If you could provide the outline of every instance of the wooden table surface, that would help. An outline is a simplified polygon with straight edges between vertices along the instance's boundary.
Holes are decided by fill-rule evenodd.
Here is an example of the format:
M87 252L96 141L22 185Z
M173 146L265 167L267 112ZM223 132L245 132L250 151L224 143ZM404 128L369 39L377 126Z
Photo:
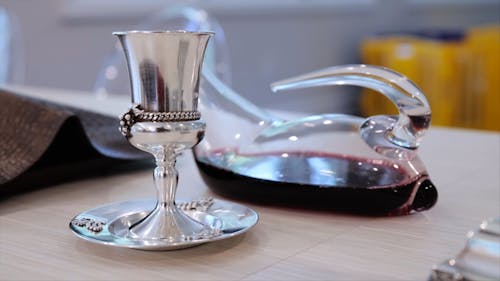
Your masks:
M68 229L68 223L74 215L91 208L113 202L154 196L151 171L143 170L57 185L0 200L0 279L5 280L406 280L427 280L433 264L437 264L458 253L465 244L467 231L477 228L483 219L500 216L500 134L476 131L432 127L425 139L420 154L439 192L439 202L431 210L402 217L366 217L254 205L242 202L257 211L261 217L258 224L246 234L230 239L179 251L151 252L102 246L79 239ZM214 196L201 179L189 153L184 153L179 160L180 179L178 196L185 199ZM53 91L23 87L12 88L35 96L39 95L87 107L90 94L74 93L70 97L67 91ZM101 103L96 104L97 111L120 112L128 105L125 100L115 102L111 111Z

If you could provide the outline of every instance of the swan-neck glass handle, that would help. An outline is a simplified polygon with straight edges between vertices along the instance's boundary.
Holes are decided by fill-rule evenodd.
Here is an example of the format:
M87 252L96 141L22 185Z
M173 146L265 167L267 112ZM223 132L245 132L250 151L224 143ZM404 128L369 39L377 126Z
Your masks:
M410 159L414 157L421 140L430 124L431 118L431 111L426 97L416 85L406 77L387 68L365 65L343 65L324 69L273 83L270 88L275 91L333 85L353 85L372 89L385 95L399 109L399 116L378 115L367 118L360 127L360 133L365 142L376 151L388 157L399 159Z

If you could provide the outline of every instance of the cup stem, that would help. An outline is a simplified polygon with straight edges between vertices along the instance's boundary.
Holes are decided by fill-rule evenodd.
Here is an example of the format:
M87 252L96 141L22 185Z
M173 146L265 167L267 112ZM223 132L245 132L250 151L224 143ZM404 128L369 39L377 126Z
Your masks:
M175 167L177 153L168 145L161 145L151 151L155 158L157 167L154 170L154 180L157 193L157 203L154 209L148 215L138 222L130 227L130 232L131 238L146 240L166 240L172 243L178 243L190 240L203 238L208 235L213 235L211 228L193 219L187 215L175 205L175 201L178 179L178 173Z
M176 161L176 153L171 149L163 148L155 154L155 158L157 166L154 171L154 181L157 192L158 205L167 208L173 208L175 205L175 197L177 189L178 181L178 172L175 167Z

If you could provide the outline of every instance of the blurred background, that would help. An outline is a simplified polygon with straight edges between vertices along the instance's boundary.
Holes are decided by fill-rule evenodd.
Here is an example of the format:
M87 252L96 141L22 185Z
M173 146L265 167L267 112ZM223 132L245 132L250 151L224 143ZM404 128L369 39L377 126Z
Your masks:
M91 95L107 84L102 79L116 74L103 71L116 55L116 38L111 35L112 31L149 27L159 29L167 22L150 22L159 13L181 4L195 5L217 20L225 34L222 59L228 67L220 71L227 74L225 81L239 93L260 107L299 112L305 114L339 112L366 115L395 111L380 95L346 87L325 88L274 94L268 89L271 82L299 74L335 65L358 63L367 63L390 67L406 75L416 82L426 93L433 109L433 124L500 131L500 0L255 0L249 1L211 0L189 1L143 0L0 0L0 83L88 91Z

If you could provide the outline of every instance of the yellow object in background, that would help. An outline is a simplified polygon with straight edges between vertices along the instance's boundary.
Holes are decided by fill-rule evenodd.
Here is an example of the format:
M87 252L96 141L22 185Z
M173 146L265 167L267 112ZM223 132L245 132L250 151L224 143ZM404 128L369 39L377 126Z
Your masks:
M465 126L475 128L493 130L500 130L500 26L489 26L485 27L471 28L465 41L466 54L466 66L465 93L464 97L465 103L464 110Z
M432 110L432 123L435 125L465 127L500 131L500 26L473 29L463 36L455 33L404 35L381 36L364 40L361 49L362 59L364 63L384 66L395 70L405 75L417 84L427 96ZM366 115L398 113L390 102L369 90L364 90L361 100L361 110Z
M421 49L420 68L421 76L418 83L426 95L431 106L433 123L438 125L449 126L463 126L461 119L463 92L464 87L461 82L464 78L464 66L460 55L463 44L460 42L449 42L425 40L419 43Z

